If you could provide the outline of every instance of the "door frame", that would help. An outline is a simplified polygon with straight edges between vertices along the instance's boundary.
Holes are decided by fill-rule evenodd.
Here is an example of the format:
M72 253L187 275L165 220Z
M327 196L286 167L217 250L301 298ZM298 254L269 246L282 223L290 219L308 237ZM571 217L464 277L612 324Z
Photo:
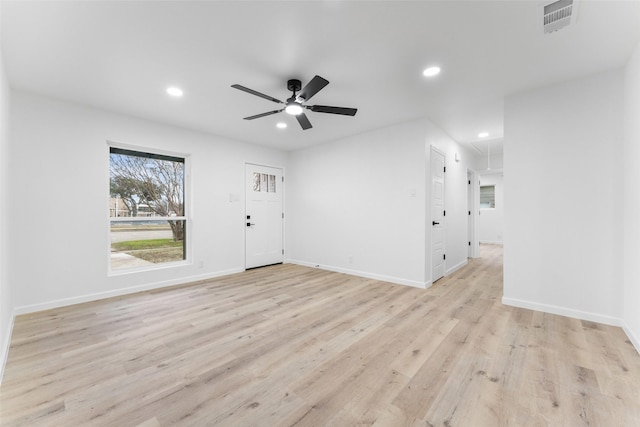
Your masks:
M434 151L443 156L444 160L445 170L446 170L446 153L433 145L430 145L429 158L429 178L428 185L429 197L428 202L429 218L427 224L429 228L430 237L429 246L429 263L430 267L429 272L429 283L434 284L433 276L434 274L433 257L433 229L432 220L434 222L432 204L432 194L433 172L431 167L432 155ZM446 212L446 171L443 175L443 207ZM446 228L447 222L445 217L444 223L442 228L444 253L446 255ZM440 278L446 277L446 257L443 260L443 274Z
M480 181L478 172L471 169L467 169L467 178L470 182L467 187L467 210L472 213L468 219L468 240L470 243L468 254L468 258L475 258L479 257L479 241L478 237L479 233L479 193Z
M243 173L244 177L243 180L244 184L243 191L243 207L242 224L244 235L243 247L244 251L244 269L247 270L247 229L246 225L247 207L247 190L248 186L247 177L247 168L250 166L254 166L278 169L282 170L282 180L281 184L282 192L282 210L283 214L282 223L282 249L283 251L282 262L285 263L287 254L286 245L286 221L287 217L286 210L286 190L285 167L283 166L265 164L260 162L246 161L244 162ZM230 202L233 198L233 194L230 194Z

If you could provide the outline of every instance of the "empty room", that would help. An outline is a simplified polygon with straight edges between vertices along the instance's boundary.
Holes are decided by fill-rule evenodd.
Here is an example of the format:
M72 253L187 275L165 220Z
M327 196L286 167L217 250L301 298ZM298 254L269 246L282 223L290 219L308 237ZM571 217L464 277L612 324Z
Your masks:
M471 1L112 1L0 1L0 426L500 426L640 426L640 1L571 0Z

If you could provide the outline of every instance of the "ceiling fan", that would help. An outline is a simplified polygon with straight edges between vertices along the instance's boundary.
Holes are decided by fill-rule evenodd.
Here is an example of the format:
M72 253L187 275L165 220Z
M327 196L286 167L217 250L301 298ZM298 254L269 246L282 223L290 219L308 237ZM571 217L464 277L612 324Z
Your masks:
M329 81L317 75L302 89L301 80L293 79L288 80L287 85L288 90L293 92L291 97L284 102L280 100L270 96L237 84L232 85L232 87L279 104L285 104L284 108L267 112L243 118L246 120L251 120L279 113L283 111L295 116L304 131L313 127L304 112L304 108L315 112L354 116L358 109L351 108L316 105L311 106L304 104L312 97L327 85Z

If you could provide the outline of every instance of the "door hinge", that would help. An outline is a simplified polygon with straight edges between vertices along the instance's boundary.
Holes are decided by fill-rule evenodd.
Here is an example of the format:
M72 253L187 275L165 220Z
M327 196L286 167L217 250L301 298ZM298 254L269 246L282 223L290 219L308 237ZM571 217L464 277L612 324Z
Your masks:
M284 249L282 249L282 255L284 255Z
M471 242L469 240L468 245L471 246Z
M446 260L446 254L443 254L443 260Z
M285 181L285 177L283 175L281 178L282 183L283 182Z
M471 211L468 211L468 215L471 215Z
M447 173L446 172L446 165L443 169L443 172Z
M468 180L468 184L471 185L471 180Z
M282 215L282 219L284 219L285 215L283 211Z
M443 211L443 216L446 216L446 211L447 210Z

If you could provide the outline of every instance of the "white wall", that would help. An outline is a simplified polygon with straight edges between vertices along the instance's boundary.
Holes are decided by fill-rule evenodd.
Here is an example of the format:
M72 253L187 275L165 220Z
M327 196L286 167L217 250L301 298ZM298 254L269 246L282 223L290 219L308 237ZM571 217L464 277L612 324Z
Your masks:
M416 286L424 286L425 240L425 126L420 122L406 125L401 125L290 153L290 168L287 180L289 215L289 256L294 262L375 277Z
M441 131L425 120L390 127L291 153L287 189L288 204L290 211L288 226L288 256L290 261L409 285L422 287L429 284L431 266L429 257L430 239L428 199L429 147L433 144L447 153L447 164L451 171L446 178L447 229L452 230L447 237L447 256L450 267L466 261L466 218L463 211L466 207L466 163L453 166L456 144ZM465 227L461 241L458 227L461 216Z
M13 110L10 175L11 189L10 200L2 208L11 226L6 239L11 242L9 279L13 289L18 313L142 289L199 279L244 270L244 161L286 167L286 153L76 105L25 93L14 91L12 99ZM193 265L109 277L107 273L109 240L107 212L109 159L107 140L190 155L191 165L192 205L191 235L187 237L193 251ZM238 195L239 201L230 202L230 194Z
M608 323L619 324L622 316L623 297L622 274L622 182L623 76L621 70L601 74L509 97L505 104L504 182L505 186L504 257L504 303Z
M282 152L18 91L11 92L11 145L3 132L2 147L11 149L11 163L3 156L3 199L2 221L12 226L1 229L3 242L10 242L11 251L3 251L2 266L3 339L6 344L12 315L242 271L244 267L244 162L285 167L287 197L286 257L293 260L415 286L427 286L431 275L428 203L429 149L432 144L446 153L447 267L448 273L466 263L466 170L472 157L429 121L420 121L387 128L288 155ZM194 264L179 267L108 276L109 225L107 216L109 155L107 141L188 155L191 163L192 209L190 242ZM3 97L2 124L8 124L8 97ZM230 195L236 195L241 201L231 202ZM456 152L463 161L454 161Z
M10 265L7 259L10 247L7 237L7 232L9 225L6 213L9 175L10 117L11 90L5 73L2 53L0 49L0 381L1 381L8 350L13 320L13 311L14 307L13 296L8 275L8 269Z
M478 234L480 243L503 243L504 202L503 193L503 175L501 171L500 173L484 173L480 175L480 186L491 185L495 185L495 208L480 208L480 214L478 218L479 233Z
M624 327L627 334L634 343L635 347L640 351L640 262L637 262L640 258L640 45L639 43L625 70L624 88L625 100L624 126L625 136L624 159L624 277Z

